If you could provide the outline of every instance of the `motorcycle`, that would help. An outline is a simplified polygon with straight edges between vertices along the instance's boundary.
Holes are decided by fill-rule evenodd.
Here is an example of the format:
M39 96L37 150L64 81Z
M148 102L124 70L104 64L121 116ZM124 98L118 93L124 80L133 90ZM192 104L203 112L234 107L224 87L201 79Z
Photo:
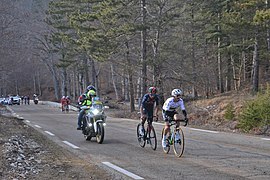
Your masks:
M39 99L37 98L39 97L35 97L34 100L34 104L38 104Z
M92 101L92 105L89 107L90 106L85 106L79 107L82 109L86 111L85 115L83 119L83 128L82 132L87 140L89 141L93 138L91 137L96 137L96 141L100 144L104 141L105 131L104 126L106 126L106 117L104 111L104 107L101 101L100 102L98 97L94 97Z

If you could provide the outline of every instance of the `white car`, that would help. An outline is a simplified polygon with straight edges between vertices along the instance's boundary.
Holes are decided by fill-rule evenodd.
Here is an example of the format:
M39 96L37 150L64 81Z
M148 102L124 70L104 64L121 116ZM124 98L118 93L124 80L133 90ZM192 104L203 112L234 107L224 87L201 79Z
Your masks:
M0 104L4 104L5 102L4 103L5 99L6 98L0 98Z
M21 101L21 97L19 96L12 96L8 99L12 99L12 104L15 104L20 105Z

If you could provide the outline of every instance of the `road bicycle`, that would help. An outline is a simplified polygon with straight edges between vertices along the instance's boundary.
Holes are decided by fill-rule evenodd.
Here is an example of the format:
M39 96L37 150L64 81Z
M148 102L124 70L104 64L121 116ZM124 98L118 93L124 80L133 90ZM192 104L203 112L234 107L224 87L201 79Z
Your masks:
M149 118L148 116L147 121L146 129L144 129L141 122L137 125L137 137L139 144L141 147L145 147L145 143L150 144L151 148L154 150L156 150L157 146L157 140L155 130L152 124L153 118ZM142 129L143 129L143 134L139 131Z
M163 151L167 154L169 153L171 145L173 148L175 156L180 157L183 155L185 142L184 138L184 134L183 131L180 126L178 127L176 127L176 121L171 119L169 119L170 132L166 139L166 147L163 147ZM164 126L162 130L162 136L161 136L163 139L164 130ZM186 124L186 120L180 120L180 122L185 122Z

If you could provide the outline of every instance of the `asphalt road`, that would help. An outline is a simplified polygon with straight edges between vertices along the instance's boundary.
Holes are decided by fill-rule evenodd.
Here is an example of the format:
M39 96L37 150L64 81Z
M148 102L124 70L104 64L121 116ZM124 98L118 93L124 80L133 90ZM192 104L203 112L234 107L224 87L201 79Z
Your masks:
M162 123L154 123L158 139L158 146L156 151L153 151L148 144L143 148L139 147L136 137L136 126L139 120L124 119L120 119L108 117L105 129L105 139L103 144L99 144L95 142L95 138L90 141L86 141L81 132L76 130L77 118L77 112L62 113L59 108L41 104L33 105L16 105L11 107L18 116L24 118L24 122L32 126L39 131L47 136L61 146L71 151L80 158L83 158L92 163L97 163L100 167L114 175L115 179L201 179L213 180L232 179L251 179L270 180L270 137L251 136L213 131L205 131L188 127L183 128L185 136L185 152L181 158L175 157L172 150L169 154L165 154L161 148L161 135Z

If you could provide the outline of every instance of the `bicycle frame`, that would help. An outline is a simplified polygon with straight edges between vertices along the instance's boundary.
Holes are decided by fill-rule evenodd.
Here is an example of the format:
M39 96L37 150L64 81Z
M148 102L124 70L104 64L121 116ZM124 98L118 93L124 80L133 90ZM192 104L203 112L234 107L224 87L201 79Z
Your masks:
M157 142L155 130L152 124L153 119L148 117L147 119L147 123L146 130L144 132L144 136L140 135L139 129L143 128L142 127L142 125L140 122L137 126L137 136L139 143L141 147L144 147L146 143L151 145L151 148L154 150L156 150L157 144Z

